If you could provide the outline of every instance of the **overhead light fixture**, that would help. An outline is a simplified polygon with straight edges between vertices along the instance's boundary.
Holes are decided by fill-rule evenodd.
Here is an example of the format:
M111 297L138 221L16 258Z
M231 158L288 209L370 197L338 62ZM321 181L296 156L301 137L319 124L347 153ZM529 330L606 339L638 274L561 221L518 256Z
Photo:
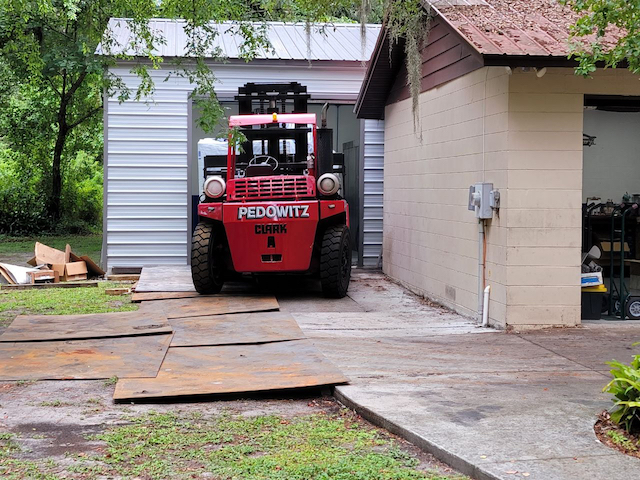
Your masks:
M546 73L547 72L547 68L545 67L541 68L534 68L536 75L538 78L542 78Z
M513 71L512 71L511 67L507 66L506 65L505 70L507 74L508 75L512 75Z

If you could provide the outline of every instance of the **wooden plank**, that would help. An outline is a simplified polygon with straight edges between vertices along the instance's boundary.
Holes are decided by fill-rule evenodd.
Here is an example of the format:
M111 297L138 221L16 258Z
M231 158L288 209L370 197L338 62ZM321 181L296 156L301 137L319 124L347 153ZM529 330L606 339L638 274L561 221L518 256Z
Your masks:
M161 309L169 319L174 318L181 318L225 314L254 312L278 310L279 306L277 301L274 296L268 295L221 295L217 296L201 296L193 298L167 300L160 302L154 302L156 307Z
M7 281L9 285L17 285L13 277L10 272L1 265L0 266L0 275Z
M118 381L113 398L117 401L155 398L256 392L325 386L346 383L348 379L313 346L308 339L254 345L211 346L197 347L171 347L156 378L125 378Z
M241 344L252 344L301 339L306 338L296 321L290 314L282 312L261 312L257 313L245 313L229 315L214 315L198 317L171 319L170 323L174 331L174 335L171 346L176 347Z
M143 309L138 311L77 315L19 315L0 337L1 342L47 341L145 335L164 333L171 333L172 329L165 316L152 309Z
M122 274L120 275L107 275L107 280L116 282L121 281L138 281L140 277L140 275L132 274Z
M58 281L59 279L56 274L55 270L46 270L41 270L32 272L28 272L32 284L37 282L36 280L44 281L49 280L53 282Z
M112 288L108 289L105 289L105 294L114 296L123 295L131 293L131 289L129 288Z
M146 336L64 341L0 343L0 380L29 380L102 379L116 376L120 378L135 377L155 377L166 354L171 338L170 334Z
M66 282L54 283L32 284L10 285L2 285L1 289L27 290L30 289L62 288L74 288L95 287L99 286L97 281L83 281L81 282Z

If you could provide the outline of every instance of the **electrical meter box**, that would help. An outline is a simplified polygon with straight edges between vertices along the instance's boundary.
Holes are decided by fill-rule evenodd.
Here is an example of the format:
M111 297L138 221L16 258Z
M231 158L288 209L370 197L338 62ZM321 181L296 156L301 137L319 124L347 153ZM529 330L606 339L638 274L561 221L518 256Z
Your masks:
M493 215L492 205L493 183L478 183L471 186L469 190L469 210L473 210L477 219L491 219Z

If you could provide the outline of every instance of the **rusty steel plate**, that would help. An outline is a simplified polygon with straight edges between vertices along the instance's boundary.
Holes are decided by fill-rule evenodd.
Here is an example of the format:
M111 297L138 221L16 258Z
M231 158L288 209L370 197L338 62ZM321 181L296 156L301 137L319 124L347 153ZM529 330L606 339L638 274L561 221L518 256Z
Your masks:
M241 294L246 293L251 294L252 288L253 286L241 283L236 284L225 284L220 294L202 295L194 291L192 292L157 291L151 292L141 291L135 291L132 296L132 302L137 303L147 301L166 300L171 299L192 298L216 296L227 294Z
M156 302L155 308L161 309L169 319L225 314L279 310L279 306L277 301L274 296L268 295L219 295L217 296L211 296L181 299L165 300L161 302Z
M0 337L0 342L14 342L83 339L142 335L164 333L171 333L172 329L164 315L160 312L151 311L151 309L145 308L138 311L80 315L19 315Z
M136 288L136 292L196 292L191 276L191 270L188 265L180 266L169 265L161 266L144 267L141 272Z
M171 347L156 378L132 378L120 379L117 383L113 399L120 400L149 399L153 398L255 392L333 385L347 382L347 378L307 339L254 345L213 346L195 347Z
M192 298L201 296L196 292L139 292L135 291L132 296L132 302L137 303L147 301L166 300L171 299Z
M169 320L174 331L171 347L264 343L279 341L305 339L305 336L295 320L290 314L282 312L256 312L227 315L213 315L205 316L173 319Z
M38 380L93 379L137 377L155 377L165 356L171 340L171 334L155 335L84 340L4 343L0 344L0 380Z

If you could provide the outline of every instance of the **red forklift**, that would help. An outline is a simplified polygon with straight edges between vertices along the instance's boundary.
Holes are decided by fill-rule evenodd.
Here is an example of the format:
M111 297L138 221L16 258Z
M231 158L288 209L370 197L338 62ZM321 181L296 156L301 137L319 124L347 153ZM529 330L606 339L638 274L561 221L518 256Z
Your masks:
M323 115L321 128L317 127L316 114L307 112L308 95L304 86L294 82L287 84L261 84L249 83L240 89L237 97L240 114L229 117L229 127L242 133L247 140L238 145L233 144L233 134L229 135L227 155L205 157L203 196L198 206L199 221L193 233L191 263L193 283L200 294L219 293L226 279L239 273L264 274L296 274L319 275L324 295L337 298L345 297L350 282L352 253L348 204L340 194L340 180L334 169L341 154L334 154L332 130L328 129Z

